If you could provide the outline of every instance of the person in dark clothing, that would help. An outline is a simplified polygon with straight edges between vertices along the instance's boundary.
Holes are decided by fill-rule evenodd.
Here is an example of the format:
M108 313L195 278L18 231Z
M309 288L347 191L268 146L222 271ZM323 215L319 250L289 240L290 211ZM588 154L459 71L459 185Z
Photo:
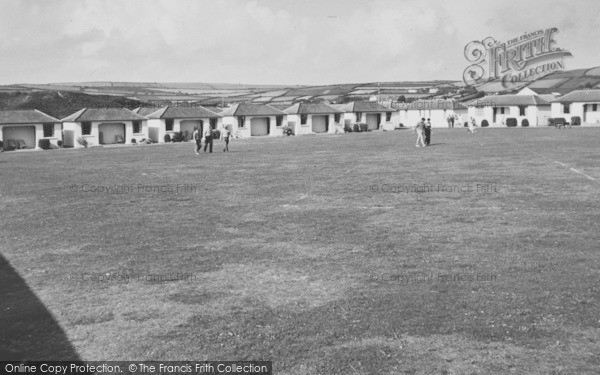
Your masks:
M211 126L207 126L207 128L204 133L205 139L204 153L206 153L207 149L208 146L209 148L209 152L212 153L213 151L213 132Z
M430 145L431 135L431 130L432 126L429 117L425 123L424 133L425 141L425 146L429 146Z

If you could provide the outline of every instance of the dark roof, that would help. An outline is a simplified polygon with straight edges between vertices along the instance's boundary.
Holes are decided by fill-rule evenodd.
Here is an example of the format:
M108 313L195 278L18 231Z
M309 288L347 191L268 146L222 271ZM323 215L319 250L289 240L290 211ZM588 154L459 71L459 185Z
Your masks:
M329 105L325 104L298 103L284 110L287 114L326 114L341 113L343 112Z
M145 116L151 119L163 119L170 118L168 119L181 118L205 118L218 117L219 115L215 112L209 110L199 105L188 106L166 106L155 111Z
M150 108L143 107L139 107L135 109L134 108L133 112L142 116L146 116L154 112L155 112L160 108L154 107L148 107Z
M552 101L555 102L593 102L600 103L600 90L578 90L565 95Z
M455 100L447 99L438 99L436 100L419 100L409 103L393 103L393 107L402 110L444 110L467 109L467 106Z
M377 102L373 101L369 102L365 101L354 101L356 102L351 102L337 108L344 112L384 112L397 111L398 109L388 106L384 106Z
M263 104L239 103L232 106L223 110L220 114L222 116L261 116L282 115L286 115L286 113L273 107L269 105Z
M56 123L61 121L44 113L38 110L9 110L7 111L0 111L0 124L21 124L44 123Z
M62 121L67 122L99 121L124 121L143 120L147 119L127 109L121 108L85 108L72 114L62 119Z
M469 106L528 106L532 105L539 106L546 106L550 105L550 103L536 95L493 95L480 98L468 103Z

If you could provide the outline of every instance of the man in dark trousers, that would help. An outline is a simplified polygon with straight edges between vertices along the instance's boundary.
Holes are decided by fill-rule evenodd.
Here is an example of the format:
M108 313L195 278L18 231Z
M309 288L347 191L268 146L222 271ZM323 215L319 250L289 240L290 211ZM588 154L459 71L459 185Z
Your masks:
M429 146L430 145L431 135L431 130L432 126L429 117L425 123L424 133L425 141L425 146Z
M207 126L205 132L204 131L205 140L204 153L206 153L207 147L210 146L209 148L209 152L212 153L213 151L213 135L212 126L208 125L210 126Z

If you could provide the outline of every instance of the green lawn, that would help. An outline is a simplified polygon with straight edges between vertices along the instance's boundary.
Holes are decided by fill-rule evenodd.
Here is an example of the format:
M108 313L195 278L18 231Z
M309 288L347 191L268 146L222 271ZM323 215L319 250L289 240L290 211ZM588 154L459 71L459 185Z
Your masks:
M82 360L273 360L276 374L593 374L600 368L600 128L544 129L480 129L472 136L463 129L434 129L432 147L416 149L410 131L378 132L231 141L229 154L222 153L218 142L214 154L194 156L192 144L157 145L34 152L5 152L0 155L0 255L6 259L55 318ZM122 190L100 194L80 191L95 186L120 186ZM57 359L50 346L38 359ZM174 191L144 192L155 185ZM15 346L22 338L8 337Z

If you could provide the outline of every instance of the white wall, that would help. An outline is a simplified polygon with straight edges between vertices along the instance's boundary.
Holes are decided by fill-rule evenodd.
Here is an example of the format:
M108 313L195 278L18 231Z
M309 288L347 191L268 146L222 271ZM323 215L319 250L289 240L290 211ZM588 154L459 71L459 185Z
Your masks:
M64 146L68 147L81 148L83 147L77 141L79 137L86 139L88 144L88 147L100 145L99 140L99 124L116 123L120 123L125 124L125 139L124 137L125 144L131 144L131 139L134 138L138 141L143 138L147 137L147 134L138 133L134 137L132 121L106 121L100 122L96 121L91 123L91 135L82 135L82 126L81 122L63 122L63 128ZM145 120L142 123L142 129L148 129L144 127Z
M570 113L564 113L564 107L563 103L558 102L552 103L551 117L561 117L565 118L569 122L571 122L571 117L576 116L580 116L582 123L591 124L595 124L600 122L600 103L583 103L579 102L571 103L570 108ZM593 104L598 104L598 111L594 112L593 113L592 109ZM584 105L587 104L587 111L588 112L584 113Z
M544 120L550 113L550 108L547 106L541 106L539 107L531 105L526 107L525 112L525 116L520 116L520 111L518 106L505 106L505 113L501 115L501 110L497 109L496 122L493 121L493 106L488 106L480 107L470 106L468 110L468 118L464 121L469 121L472 116L476 121L478 126L481 126L481 123L484 119L488 121L490 127L506 127L506 118L516 118L517 122L517 126L521 126L523 119L527 119L530 127L537 126L543 126L547 124ZM481 114L480 109L484 112Z
M147 136L153 141L157 143L164 143L164 138L166 134L170 134L171 139L175 133L182 131L182 122L184 132L189 127L185 124L191 121L203 121L204 125L203 129L210 125L210 118L199 118L193 119L187 118L185 119L173 119L173 127L171 131L166 131L166 123L165 119L148 119L148 127ZM222 129L222 119L217 117L217 122L216 129Z

